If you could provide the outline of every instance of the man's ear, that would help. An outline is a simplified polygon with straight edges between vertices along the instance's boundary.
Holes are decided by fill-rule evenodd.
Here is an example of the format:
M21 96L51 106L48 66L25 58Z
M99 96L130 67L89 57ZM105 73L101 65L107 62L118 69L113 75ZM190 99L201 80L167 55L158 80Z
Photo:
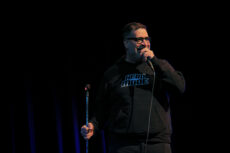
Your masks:
M128 48L128 41L127 40L123 40L124 47L127 48Z

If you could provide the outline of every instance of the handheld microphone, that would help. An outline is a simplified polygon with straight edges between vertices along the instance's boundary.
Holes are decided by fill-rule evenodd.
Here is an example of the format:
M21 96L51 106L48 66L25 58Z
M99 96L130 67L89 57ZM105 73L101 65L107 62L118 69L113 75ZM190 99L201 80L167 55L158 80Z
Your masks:
M151 58L149 57L147 57L147 61L146 61L149 66L150 66L153 71L154 71L154 69L153 65L151 61ZM138 50L139 51L146 47L145 45L141 45L137 48Z

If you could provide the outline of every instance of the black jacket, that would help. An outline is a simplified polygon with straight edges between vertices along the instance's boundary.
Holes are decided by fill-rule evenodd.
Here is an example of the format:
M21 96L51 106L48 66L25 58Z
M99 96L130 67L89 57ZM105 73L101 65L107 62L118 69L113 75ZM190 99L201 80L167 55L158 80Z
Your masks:
M170 138L172 130L171 125L169 101L169 95L175 92L183 93L185 89L185 82L182 74L174 69L166 60L162 60L154 57L151 62L153 63L155 74L147 63L141 63L133 64L126 62L123 58L106 71L103 78L97 94L95 110L95 114L91 121L94 125L96 129L106 128L111 135L139 138L146 138L151 99L153 99L152 103L149 138L155 142L166 142L170 143Z

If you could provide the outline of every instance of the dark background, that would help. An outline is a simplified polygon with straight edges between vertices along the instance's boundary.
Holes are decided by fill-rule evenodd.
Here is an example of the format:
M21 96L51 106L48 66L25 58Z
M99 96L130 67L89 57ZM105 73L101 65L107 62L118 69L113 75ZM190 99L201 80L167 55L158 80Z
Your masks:
M216 13L208 9L204 5L171 3L160 5L142 5L146 7L128 5L122 8L112 3L102 7L97 7L92 4L88 7L80 5L75 5L76 7L66 7L59 5L40 6L34 5L5 11L5 26L6 54L3 59L7 75L3 75L10 81L1 81L6 84L7 98L7 113L2 116L6 119L6 140L6 147L9 152L38 153L52 152L85 153L85 143L80 134L80 128L85 122L85 97L84 86L89 83L93 86L90 92L89 106L90 116L93 110L95 94L101 77L104 71L115 62L118 58L124 54L121 37L121 29L127 23L136 21L147 25L149 34L152 38L151 47L157 57L167 59L175 68L183 73L186 80L186 92L181 96L173 97L171 102L173 131L172 146L175 153L194 152L197 148L202 135L196 130L199 126L195 120L201 113L197 105L205 105L200 104L209 87L204 75L206 72L212 74L207 68L207 64L210 59L206 56L210 54L210 46L217 47L210 42L214 37L216 31L210 32L213 28L213 17ZM103 152L103 136L99 134L89 142L89 152Z

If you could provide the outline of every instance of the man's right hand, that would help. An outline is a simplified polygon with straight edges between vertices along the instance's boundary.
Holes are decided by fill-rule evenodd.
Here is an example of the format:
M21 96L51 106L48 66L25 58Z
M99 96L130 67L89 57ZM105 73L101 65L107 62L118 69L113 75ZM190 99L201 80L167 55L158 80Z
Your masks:
M93 136L94 132L94 125L92 123L88 123L88 127L85 125L84 124L81 128L81 134L85 140L88 140Z

